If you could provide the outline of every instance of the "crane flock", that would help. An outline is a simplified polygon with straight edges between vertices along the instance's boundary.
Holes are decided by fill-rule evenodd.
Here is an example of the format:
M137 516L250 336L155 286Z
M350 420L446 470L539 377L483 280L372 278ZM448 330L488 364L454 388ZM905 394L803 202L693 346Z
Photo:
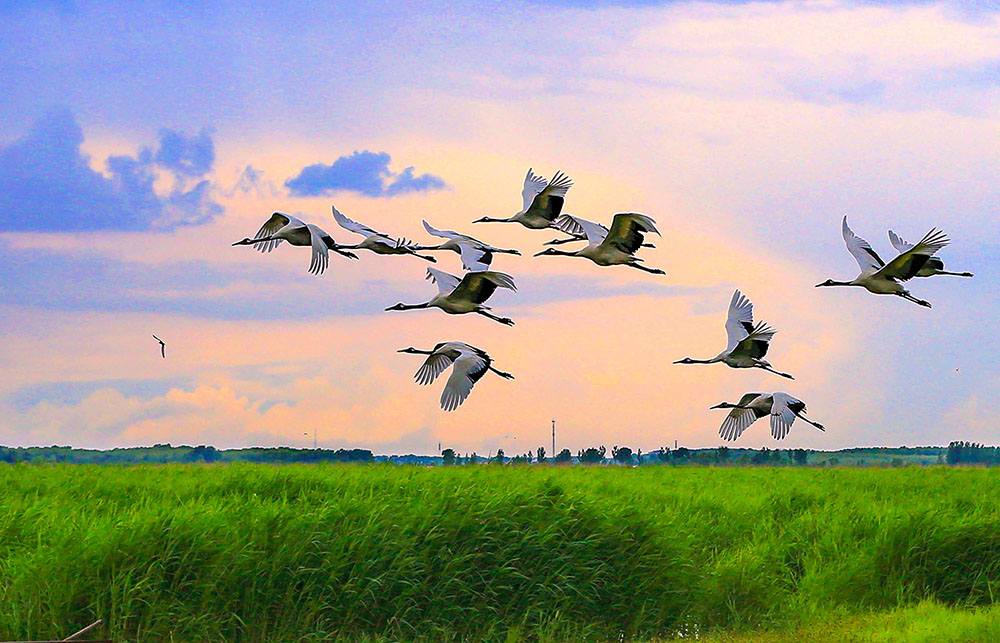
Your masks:
M313 250L309 272L318 276L328 268L330 251L350 259L359 259L351 250L366 250L379 255L410 255L434 264L436 257L419 253L446 250L459 254L464 272L461 277L428 266L425 277L438 286L438 294L421 304L398 303L384 310L395 311L435 308L452 315L474 313L511 327L514 320L494 314L486 303L497 289L518 290L511 274L490 270L495 254L521 255L520 250L497 247L460 232L436 229L425 220L421 223L428 234L445 240L437 245L421 245L377 231L351 219L332 206L333 218L340 227L365 238L355 245L341 245L318 226L279 212L273 213L252 238L246 238L232 245L250 245L262 253L269 253L285 241L294 246L308 246ZM660 234L652 217L636 212L616 212L609 226L563 212L566 196L574 181L560 170L549 180L529 169L522 184L522 209L508 218L481 217L471 223L517 223L531 230L554 229L569 236L545 242L546 247L577 242L585 244L571 252L549 247L533 256L581 256L602 267L621 265L657 275L666 274L662 269L647 267L637 253L653 244L646 242L646 234ZM913 278L946 275L973 277L971 272L948 272L936 253L951 242L943 232L934 228L915 244L908 243L890 229L888 238L898 254L888 263L882 260L869 243L853 232L844 216L841 236L862 271L851 281L826 280L815 287L860 286L875 294L891 294L928 308L931 304L912 295L902 284ZM418 384L429 385L449 367L453 368L440 397L440 407L453 412L466 400L475 384L490 371L507 380L515 377L494 367L493 358L481 349L464 342L446 340L425 351L410 346L397 352L428 356L413 377ZM735 369L761 369L790 380L794 376L774 369L765 358L776 330L763 321L754 322L752 302L738 288L732 295L725 324L728 341L726 348L713 358L699 359L684 357L673 364L723 364ZM825 426L804 417L806 406L801 400L781 391L771 393L745 393L735 405L726 401L710 408L731 409L718 431L721 438L736 441L755 420L769 416L772 438L783 440L797 418L824 432Z

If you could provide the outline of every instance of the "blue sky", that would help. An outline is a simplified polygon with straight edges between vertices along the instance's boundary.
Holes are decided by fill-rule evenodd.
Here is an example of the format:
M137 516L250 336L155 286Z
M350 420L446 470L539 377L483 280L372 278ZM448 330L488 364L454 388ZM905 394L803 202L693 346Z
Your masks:
M788 388L832 429L827 435L794 432L782 447L992 441L1000 375L992 346L1000 310L1000 282L992 270L999 252L1000 13L983 2L830 2L593 2L349 5L213 3L129 5L65 2L0 4L0 68L6 95L0 106L0 258L6 274L0 305L5 337L0 362L0 443L108 446L183 440L227 445L296 443L301 425L324 426L326 445L428 450L439 440L464 450L496 448L514 425L540 435L553 415L565 423L575 445L624 443L649 449L676 437L692 446L716 445L719 420L706 407L747 390ZM516 275L520 292L498 294L495 307L519 320L515 329L428 312L384 313L384 306L433 295L420 260L404 257L332 258L328 274L314 279L304 250L282 247L267 256L232 246L278 209L319 224L343 244L359 241L330 218L330 204L386 233L427 242L420 219L532 254L549 236L508 226L470 223L479 216L510 216L520 207L520 182L529 166L548 176L560 168L574 178L567 211L607 222L616 210L647 211L664 232L646 261L668 271L665 279L570 259L498 258L497 267ZM852 278L857 270L838 233L842 215L885 256L889 227L912 240L938 225L954 240L941 254L949 268L976 272L975 279L914 280L912 290L935 305L930 312L862 292L812 289L820 280ZM435 392L412 384L415 365L393 353L398 347L458 338L482 346L519 375L515 383L484 382L459 413L437 410ZM752 296L759 316L778 327L772 362L798 375L794 384L724 368L667 366L674 358L712 356L722 348L725 304L737 286ZM168 336L175 353L165 363L146 344L152 332ZM458 273L458 257L440 252L438 267ZM601 408L620 403L614 427L601 420ZM749 446L774 445L762 434Z

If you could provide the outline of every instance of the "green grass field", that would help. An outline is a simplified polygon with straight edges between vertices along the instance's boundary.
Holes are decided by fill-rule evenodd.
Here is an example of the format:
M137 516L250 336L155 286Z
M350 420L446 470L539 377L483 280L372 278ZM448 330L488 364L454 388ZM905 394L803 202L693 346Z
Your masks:
M665 640L682 635L716 641L878 641L997 640L1000 611L991 607L1000 582L1000 471L984 469L602 468L495 467L277 466L239 464L204 466L0 466L0 639L56 638L103 617L115 639L149 641L366 641L384 640L497 641Z

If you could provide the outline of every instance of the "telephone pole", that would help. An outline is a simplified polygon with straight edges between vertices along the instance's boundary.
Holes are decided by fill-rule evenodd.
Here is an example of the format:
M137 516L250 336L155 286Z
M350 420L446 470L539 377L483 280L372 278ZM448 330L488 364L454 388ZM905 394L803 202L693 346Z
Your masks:
M552 457L554 458L556 454L556 420L552 418Z

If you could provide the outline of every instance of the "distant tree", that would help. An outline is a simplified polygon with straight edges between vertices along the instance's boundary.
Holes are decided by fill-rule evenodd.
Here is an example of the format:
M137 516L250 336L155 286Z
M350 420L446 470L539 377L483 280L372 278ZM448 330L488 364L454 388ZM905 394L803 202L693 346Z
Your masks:
M544 447L538 447L536 451L536 460L538 464L544 464L546 461L546 451Z
M454 450L450 448L447 448L442 451L442 464L446 466L451 466L456 464L456 455Z
M657 457L660 462L668 462L671 457L671 450L667 447L661 447L658 453L657 452Z
M595 464L603 462L606 453L606 449L603 445L598 448L591 447L579 451L577 457L579 462L585 464Z
M670 459L675 464L679 464L688 463L691 458L691 452L688 448L680 447L670 452Z
M791 452L792 459L795 464L801 466L806 465L808 461L808 451L804 449L792 449Z
M504 453L503 449L498 449L496 456L492 459L492 463L501 465L504 464Z
M556 455L554 459L554 463L559 464L566 464L572 462L572 455L569 449L564 448Z
M623 447L613 446L612 451L612 457L614 461L624 465L631 465L633 460L633 453L630 447L625 446Z
M465 460L465 464L469 465L473 465L478 464L478 456L475 451L471 455L467 455Z
M188 453L185 459L190 462L203 461L207 463L215 462L221 458L221 455L215 447L212 446L198 445Z
M755 452L750 459L750 463L757 465L761 464L765 464L769 462L771 458L769 451L765 446L759 451Z

